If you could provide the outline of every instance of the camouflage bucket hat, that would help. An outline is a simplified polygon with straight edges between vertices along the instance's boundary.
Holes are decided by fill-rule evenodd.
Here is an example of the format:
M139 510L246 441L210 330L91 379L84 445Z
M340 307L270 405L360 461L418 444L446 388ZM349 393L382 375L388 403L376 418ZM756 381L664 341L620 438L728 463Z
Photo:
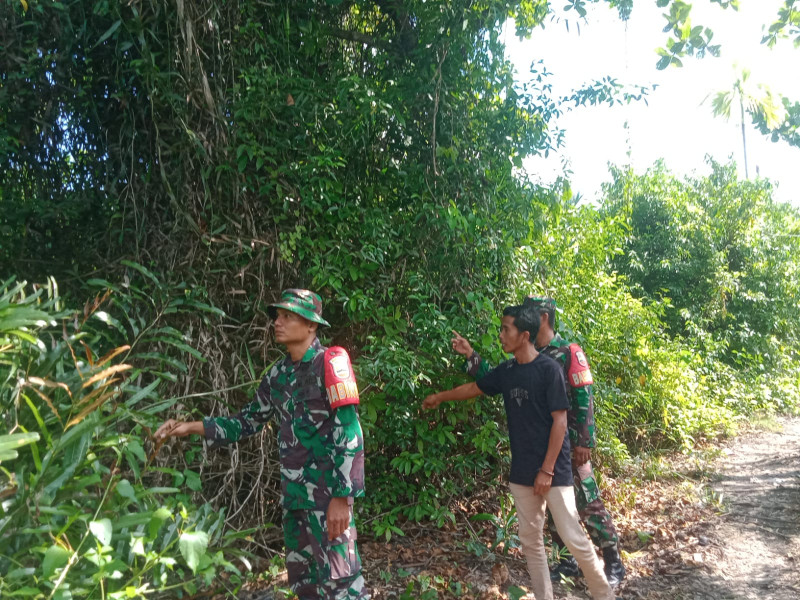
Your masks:
M268 308L268 313L271 318L275 319L277 315L277 309L281 308L299 315L310 321L317 323L323 326L330 326L329 322L322 318L322 306L321 297L312 291L300 289L287 289L282 292L281 300L276 303L270 304Z

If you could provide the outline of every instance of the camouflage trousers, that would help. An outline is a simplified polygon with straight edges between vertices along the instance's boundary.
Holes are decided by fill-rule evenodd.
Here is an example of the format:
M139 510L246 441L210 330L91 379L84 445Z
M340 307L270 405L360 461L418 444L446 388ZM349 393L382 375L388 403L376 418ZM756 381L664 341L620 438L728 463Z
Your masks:
M366 587L361 571L361 562L356 543L357 534L352 508L350 526L337 538L332 541L328 540L325 510L283 510L283 527L286 550L286 563L290 587L300 600L366 600L371 597Z
M580 518L595 546L600 549L611 547L618 547L619 538L611 517L602 500L590 461L582 465L576 468L573 462L573 475L576 504ZM554 544L562 548L566 548L556 529L552 517L548 511L548 526Z

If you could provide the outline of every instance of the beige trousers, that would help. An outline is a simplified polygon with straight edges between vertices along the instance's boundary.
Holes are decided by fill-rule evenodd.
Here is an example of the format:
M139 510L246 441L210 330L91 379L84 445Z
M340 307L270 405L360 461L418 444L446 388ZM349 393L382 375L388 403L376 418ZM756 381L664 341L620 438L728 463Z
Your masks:
M554 600L553 591L550 579L543 538L543 529L545 518L545 507L549 508L558 531L567 547L579 564L590 592L594 600L614 600L615 596L608 583L601 564L588 537L581 526L575 502L573 486L551 487L545 496L535 495L533 486L526 486L510 483L510 489L514 498L519 524L519 536L532 582L536 600Z

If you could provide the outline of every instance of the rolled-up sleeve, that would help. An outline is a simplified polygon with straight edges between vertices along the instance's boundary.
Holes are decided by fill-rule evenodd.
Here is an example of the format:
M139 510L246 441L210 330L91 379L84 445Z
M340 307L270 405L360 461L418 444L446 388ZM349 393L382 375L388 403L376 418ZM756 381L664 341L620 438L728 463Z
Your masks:
M471 356L466 361L463 368L465 373L471 376L475 379L478 380L488 374L491 369L490 364L484 359L481 356L478 352L473 352Z
M362 430L358 416L356 405L347 405L335 409L332 447L334 468L332 475L331 496L336 497L356 497L364 494L364 444Z
M571 440L573 444L580 447L595 448L594 405L593 390L591 385L580 387L573 387L571 391L572 393L572 404L569 416L570 418L570 428Z
M266 376L261 382L253 400L249 404L236 414L225 417L207 417L203 419L205 440L208 447L213 448L237 442L242 439L258 433L270 419L274 418L276 414L275 407L271 400L270 389L270 377Z
M570 440L573 446L588 448L594 448L596 444L595 437L593 384L581 382L577 383L574 379L568 376L573 359L571 351L567 349L563 356L563 370L568 387L568 393L571 404L568 414L568 425Z

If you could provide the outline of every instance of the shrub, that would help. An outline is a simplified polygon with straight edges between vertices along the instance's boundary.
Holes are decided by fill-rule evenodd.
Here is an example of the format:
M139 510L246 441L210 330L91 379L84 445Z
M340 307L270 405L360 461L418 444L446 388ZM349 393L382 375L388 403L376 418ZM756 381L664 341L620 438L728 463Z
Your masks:
M240 579L240 571L231 561L238 553L230 548L234 540L248 532L225 532L225 512L213 510L210 505L195 506L180 485L196 490L200 484L199 474L188 470L174 473L174 485L163 486L153 483L153 457L158 448L148 442L150 430L172 401L157 396L159 379L137 365L151 359L137 356L129 344L109 346L108 341L118 336L110 315L102 310L110 294L99 295L81 311L64 310L54 280L45 285L32 287L8 281L0 287L0 397L3 428L11 435L0 437L0 446L10 437L29 443L17 456L0 453L5 481L0 491L0 594L4 597L58 598L138 598L169 590L172 596L194 591L201 580L208 587L220 571L229 571L232 589Z

